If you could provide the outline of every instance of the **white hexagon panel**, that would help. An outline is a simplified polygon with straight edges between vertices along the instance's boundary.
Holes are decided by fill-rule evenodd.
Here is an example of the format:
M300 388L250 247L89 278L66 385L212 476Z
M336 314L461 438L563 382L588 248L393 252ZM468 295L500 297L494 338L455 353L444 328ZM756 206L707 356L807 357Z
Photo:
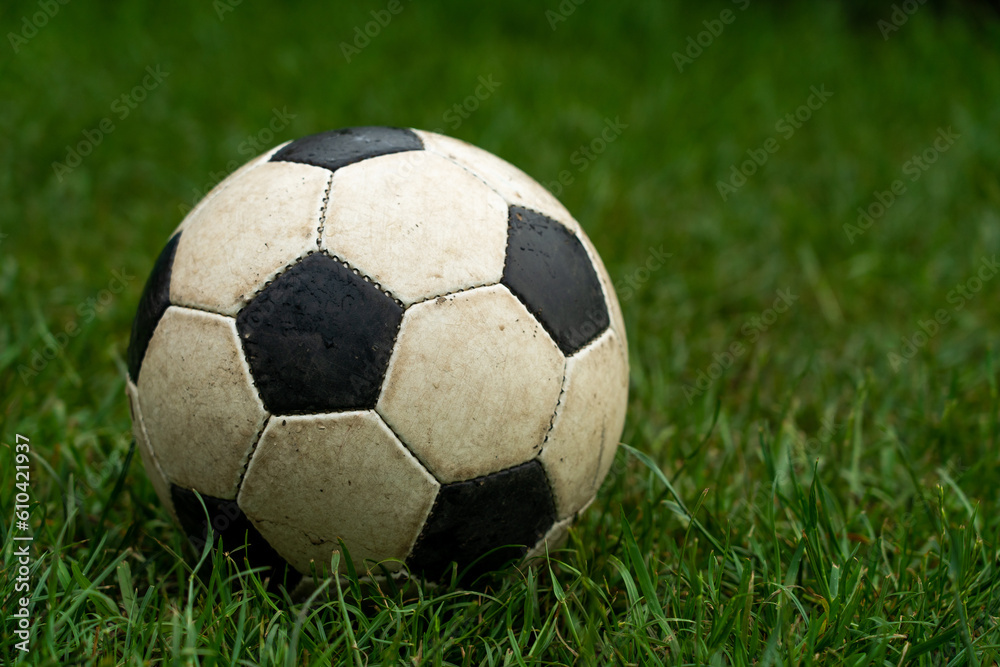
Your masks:
M193 221L201 217L201 210L213 200L220 192L239 180L243 174L268 161L273 154L282 148L286 144L281 144L253 158L235 170L222 180L216 183L189 212L174 232L179 231L185 228Z
M476 175L502 196L508 205L516 205L536 211L556 220L578 233L581 229L579 224L557 198L536 181L515 166L489 152L461 140L431 132L415 130L424 143L426 150L443 155Z
M428 515L440 486L373 411L353 411L336 414L275 417L267 426L245 476L238 500L239 506L265 539L299 572L309 572L314 563L318 572L328 570L333 550L340 550L338 538L347 543L352 560L360 572L377 563L391 571L396 570L409 553Z
M133 434L141 459L156 493L160 500L176 520L176 516L170 494L170 482L162 470L150 445L145 429L138 400L138 388L129 380L126 386L126 392L129 400L130 414L133 425Z
M316 250L316 236L331 176L327 170L307 165L264 162L249 170L235 174L226 181L226 187L191 214L186 222L174 257L170 289L173 303L233 316L274 276L309 251Z
M342 539L359 571L378 563L429 580L447 580L454 571L462 583L559 544L576 514L597 492L620 436L628 385L624 327L606 270L579 226L557 200L524 173L485 151L440 135L398 128L361 127L306 136L259 156L218 185L190 214L161 251L140 299L128 351L128 391L140 455L157 492L198 551L218 540L235 561L260 570L272 589L302 586L314 568L322 574Z
M558 400L565 361L557 346L530 313L502 284L444 296L411 307L405 314L377 410L435 476L444 483L482 476L528 461L540 450Z
M323 228L321 246L332 254L343 259L389 291L405 305L455 291L498 282L502 276L507 236L507 206L501 197L467 170L447 159L427 151L410 151L376 157L342 168L335 173L330 194L330 204Z
M596 340L568 360L563 394L540 458L552 485L559 519L566 519L581 510L594 496L612 464L624 424L626 409L628 370L623 346L614 330L607 330Z
M188 488L196 488L208 495L230 499L234 498L245 466L266 417L265 411L257 396L237 335L235 323L231 318L175 306L166 310L149 344L137 383L139 404L146 433L162 470L170 481Z

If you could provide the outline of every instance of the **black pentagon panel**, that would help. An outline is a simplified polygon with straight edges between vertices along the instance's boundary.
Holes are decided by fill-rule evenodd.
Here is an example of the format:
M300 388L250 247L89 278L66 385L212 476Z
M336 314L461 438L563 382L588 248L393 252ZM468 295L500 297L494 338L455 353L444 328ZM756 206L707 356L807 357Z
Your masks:
M537 212L517 206L510 206L507 253L502 281L525 305L551 335L564 354L571 355L595 338L609 326L609 315L599 279L584 246L565 226Z
M251 568L265 568L260 574L261 578L270 577L269 590L276 591L283 585L289 590L293 589L302 578L302 574L290 566L273 548L244 514L235 501L201 495L204 509L195 492L171 484L171 495L177 516L190 542L199 553L204 548L211 525L213 547L221 537L224 549L239 563L239 555L243 555Z
M274 414L300 414L374 408L404 310L391 298L338 261L326 255L317 253L308 256L279 277L252 300L237 316L237 327L256 384L266 408Z
M419 137L409 129L375 126L347 128L329 131L304 137L294 141L280 150L271 157L270 161L274 162L281 161L301 163L325 168L334 171L339 168L369 158L399 152L423 149L423 144Z
M457 563L459 573L469 567L462 581L471 582L484 573L499 569L513 560L523 557L529 548L542 539L555 520L555 507L549 484L541 464L535 460L473 480L445 484L441 487L430 514L407 562L413 572L430 580L440 580L449 570L452 562Z
M137 383L144 355L157 324L170 304L169 299L169 290L173 263L181 233L177 232L167 243L156 260L143 290L132 326L130 341L127 352L127 360L129 375L133 382Z

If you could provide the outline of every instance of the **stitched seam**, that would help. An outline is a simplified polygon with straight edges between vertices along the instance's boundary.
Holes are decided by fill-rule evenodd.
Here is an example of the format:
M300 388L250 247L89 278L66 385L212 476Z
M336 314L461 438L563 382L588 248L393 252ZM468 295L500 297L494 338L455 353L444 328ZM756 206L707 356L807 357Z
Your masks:
M280 162L292 164L300 164L325 169L332 172L347 167L372 159L385 156L408 152L415 152L427 149L423 146L419 148L403 148L381 153L353 158L343 163L338 164L332 168L326 164L322 164L317 160L298 158L291 159L285 158L274 160L272 156L277 154L278 150L266 161ZM287 142L278 148L280 148L292 142Z
M406 307L387 290L383 289L381 285L339 257L324 249L319 250L309 250L304 254L300 255L280 269L245 301L233 319L237 319L244 309L252 303L260 293L269 287L272 283L305 258L317 252L330 258L347 268L390 298L404 311ZM264 402L252 371L252 366L249 361L245 347L237 329L237 336L240 341L241 350L253 385L263 406ZM283 413L279 416L301 415L316 414L308 410ZM378 379L379 393L384 385L388 364ZM399 336L399 328L396 329L389 347L391 353Z
M170 307L184 309L215 315L231 319L235 319L234 316L219 312L206 307L191 303L185 302L171 302L168 307L169 310Z
M448 483L449 485L462 483L473 482L484 479L487 477L510 471L516 468L522 467L536 461L537 457L525 461L496 471L493 471L473 478L463 479ZM538 462L542 467L544 473L544 467L539 460Z
M549 424L542 442L539 446L538 456L540 457L543 452L552 432L556 418L559 414L559 410L562 405L564 396L566 392L567 379L568 373L568 361L564 356L562 378L560 386L560 390Z
M329 201L334 173L331 171L325 190L322 202L321 213L320 215L316 241L317 249L322 249L322 238L325 227L326 218L328 213Z
M158 457L149 439L147 430L145 426L145 420L142 414L139 390L137 385L128 381L135 389L135 410L137 413L139 427L145 443L145 447L153 464L156 473L158 473L167 486L167 500L169 504L168 509L171 515L176 515L176 511L174 507L172 498L170 497L169 488L171 484L170 479L166 474L161 465ZM140 449L143 448L143 443L137 442L136 444Z
M442 482L434 473L429 466L404 440L398 432L391 426L383 415L379 412L377 404L372 411L377 415L379 419L390 431L403 446L414 458L421 466L439 485L444 486L446 482ZM423 522L426 522L426 516Z
M494 186L473 170L447 155L437 150L430 149L425 146L424 150L429 153L439 156L454 164L462 169L487 186L490 190L497 194L509 208L513 204L497 190Z
M582 232L583 230L581 223L570 215L571 219L576 223L576 228L560 220L551 213L548 213L527 205L523 202L513 201L505 196L495 187L488 181L470 168L462 164L455 159L446 154L434 149L424 148L426 152L442 157L463 169L482 182L491 190L501 197L501 198L508 207L517 206L536 213L552 220L569 231L573 235L578 237L577 228ZM544 189L539 182L526 174L524 175ZM553 194L552 196L556 201L562 204Z
M237 312L235 317L238 318L242 311L246 309L255 298L281 276L306 257L317 252L314 250L310 250L298 256L283 267L279 269L244 301L244 302Z
M253 370L234 318L233 327L240 350L244 366L244 371L249 379L259 405L264 409L265 416L257 433L251 444L250 449L242 466L235 490L235 501L238 505L239 496L245 476L263 433L270 420L272 415L267 409L253 373Z
M612 279L606 268L597 253L596 247L593 247L593 243L587 236L586 241L578 236L581 243L598 279L602 292L603 299L608 312L609 324L610 329L614 319L612 312L611 299L617 300L617 293L609 294L609 291L613 291Z
M271 418L269 413L264 419L254 439L249 452L243 465L241 470L239 479L237 483L234 502L239 506L239 497L245 477L251 461L258 447L263 433ZM256 390L255 382L254 386Z
M435 300L441 298L445 298L465 292L481 288L492 287L503 284L500 281L492 281L494 282L480 283L448 292L431 296L412 303L409 307Z
M335 260L387 296L395 302L399 307L405 311L406 305L400 300L394 296L391 292L370 276L364 273L341 257L324 248L319 250L319 252Z
M482 479L528 465L533 462L538 462L550 492L552 524L545 530L539 539L543 539L548 532L558 521L559 513L555 497L551 490L552 486L544 464L536 457L527 461L496 471L484 474L474 478L460 480L448 483L449 485L475 482ZM404 561L408 571L409 567L408 560L425 537L424 530L427 521L430 517L437 503L437 497L421 527L421 530L411 547ZM532 548L526 545L525 551L521 558Z
M615 333L610 326L603 330L592 339L573 353L566 359L573 358L594 347L605 337Z
M406 576L409 577L408 566L407 561L413 554L423 535L423 531L435 507L440 490L445 484L434 473L430 468L427 463L418 456L388 422L384 416L378 410L377 404L373 411L379 419L390 431L406 450L434 480L438 483L439 487L431 504L421 522L420 529L409 546L405 556L401 560L406 571Z

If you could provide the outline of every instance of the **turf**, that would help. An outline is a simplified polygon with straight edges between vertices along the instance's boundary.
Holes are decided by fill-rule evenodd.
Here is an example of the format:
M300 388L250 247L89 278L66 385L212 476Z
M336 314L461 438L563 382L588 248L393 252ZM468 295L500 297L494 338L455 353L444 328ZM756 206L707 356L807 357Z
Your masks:
M1000 657L1000 490L996 335L1000 325L994 263L1000 236L1000 25L994 13L974 8L944 12L922 5L899 29L882 35L890 4L851 14L835 3L507 3L409 2L356 54L341 49L387 2L338 8L318 3L257 4L221 1L63 5L30 40L0 46L0 359L2 396L0 522L3 545L1 662L45 665L570 664L988 665ZM496 152L553 187L587 230L616 280L630 335L631 393L623 446L598 500L576 525L566 547L537 569L517 571L478 592L331 581L304 605L266 594L257 575L217 551L212 577L195 578L183 535L161 508L130 443L124 361L131 320L146 274L171 230L206 189L261 148L324 129L361 123L438 128ZM17 568L14 518L16 433L30 438L32 640L27 656L16 649ZM734 19L689 63L674 59L725 9ZM15 2L0 9L3 32L16 32L44 3ZM811 88L832 93L797 128L783 118L810 100ZM68 174L57 166L81 140L96 144ZM133 109L121 97L146 78L151 87ZM473 111L454 111L482 85ZM591 144L610 123L612 141Z

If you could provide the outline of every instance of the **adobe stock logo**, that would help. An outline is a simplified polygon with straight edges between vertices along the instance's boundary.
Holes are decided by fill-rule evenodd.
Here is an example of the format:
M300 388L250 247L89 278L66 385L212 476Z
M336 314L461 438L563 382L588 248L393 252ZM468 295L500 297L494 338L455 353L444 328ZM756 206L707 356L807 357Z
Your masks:
M214 0L213 7L215 10L219 21L222 22L225 20L225 14L233 12L238 5L242 4L243 0Z
M574 13L579 5L582 5L585 0L562 0L558 6L556 11L546 9L545 16L552 30L555 31L559 23L564 22Z
M883 217L898 198L907 192L907 187L903 180L895 179L886 191L873 191L873 200L866 206L857 208L858 216L855 224L846 223L842 226L849 242L853 245L857 237L863 235L873 226L875 222ZM947 152L961 135L954 132L950 126L946 129L938 128L938 135L929 147L920 153L912 155L902 166L902 174L909 177L910 182L916 182L935 163L943 153Z
M39 30L48 25L49 21L59 13L61 5L66 5L71 0L40 0L36 3L40 10L34 13L30 18L26 16L22 17L21 29L19 33L8 32L7 37L15 54L19 53L21 48L37 35Z
M730 9L723 9L717 18L705 20L701 23L706 29L693 36L689 35L686 41L686 46L683 52L675 51L672 55L673 60L679 72L683 73L685 67L693 64L695 60L701 56L705 50L712 46L717 38L721 36L726 26L731 24L735 21L737 14ZM741 11L745 11L750 4L750 0L731 0L738 6Z
M472 113L479 109L481 103L489 99L492 95L502 84L494 79L493 74L478 77L478 84L473 93L459 103L455 103L451 108L443 113L442 120L449 124L449 128L453 131L457 130ZM439 129L434 129L438 133L444 133Z
M673 254L665 251L662 244L657 248L650 246L646 260L643 264L614 284L615 291L622 302L630 300L644 283L649 281L653 273L659 270Z
M951 321L952 315L947 309L938 308L930 318L918 320L916 330L908 336L901 336L901 346L887 353L887 359L893 372L898 372L901 366L906 364L940 332L943 326ZM946 301L953 306L952 312L958 313L983 289L986 283L994 278L1000 270L1000 265L995 254L991 258L981 257L978 268L968 279L955 285L946 295Z
M272 107L272 115L270 121L255 133L246 136L245 140L241 142L237 148L238 154L250 157L265 151L277 134L286 129L297 114L289 112L285 105L281 110ZM186 216L215 186L241 166L241 162L235 159L229 161L223 170L218 172L213 171L208 174L209 180L200 188L192 188L192 197L185 203L179 204L178 209L182 216Z
M577 172L582 173L606 150L608 146L620 137L624 129L629 128L628 124L622 122L617 115L613 121L609 118L605 118L605 128L587 144L579 146L570 156L570 163L577 167ZM558 175L559 179L541 184L556 197L561 196L565 186L572 184L576 179L569 170L561 170Z
M28 356L28 363L19 364L17 371L23 383L27 385L29 380L36 378L48 365L50 361L61 355L71 340L84 331L84 325L88 324L107 309L115 298L119 294L137 277L127 272L125 268L111 271L112 278L108 282L106 288L99 291L96 295L79 303L75 310L77 316L66 321L61 329L49 334L42 345L31 350Z
M715 353L710 364L698 372L694 384L685 383L683 389L688 405L692 404L695 398L703 394L741 357L748 351L753 344L777 322L780 316L788 312L801 297L792 293L791 288L779 289L775 292L776 296L770 307L745 321L740 328L741 338L733 341L724 351Z
M900 4L893 4L891 13L888 21L881 19L877 22L877 26L885 41L887 41L892 33L898 31L920 7L927 0L905 0Z
M771 137L764 141L760 148L747 150L748 159L738 165L732 164L728 181L717 180L717 189L724 202L746 184L749 177L753 176L769 160L770 156L778 151L781 145L777 138ZM824 84L819 87L811 86L809 95L805 102L792 112L777 120L774 126L776 131L787 141L811 118L814 112L819 110L834 93L827 90Z
M374 20L366 22L363 26L355 26L353 45L342 41L339 46L347 64L370 44L390 23L395 15L400 14L404 8L400 0L389 0L385 9L369 11Z
M92 128L87 128L82 131L82 139L74 145L65 145L66 155L64 162L53 162L52 167L57 180L61 183L65 177L82 164L83 160L93 152L117 127L111 117L107 116L102 119ZM158 65L145 67L145 74L138 84L110 102L109 111L116 115L119 121L124 121L148 97L149 93L157 89L171 73L166 72Z

